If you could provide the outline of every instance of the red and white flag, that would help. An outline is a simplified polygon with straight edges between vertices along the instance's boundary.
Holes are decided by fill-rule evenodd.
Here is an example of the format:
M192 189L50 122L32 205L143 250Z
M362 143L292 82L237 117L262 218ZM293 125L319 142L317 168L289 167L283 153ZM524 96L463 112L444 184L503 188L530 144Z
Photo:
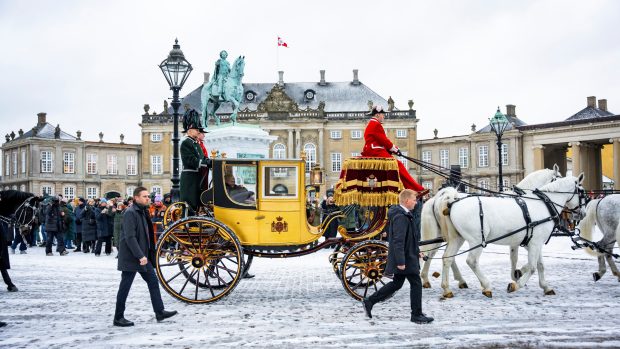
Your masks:
M280 37L278 37L278 41L277 42L278 46L288 47L287 43L283 41L284 40Z

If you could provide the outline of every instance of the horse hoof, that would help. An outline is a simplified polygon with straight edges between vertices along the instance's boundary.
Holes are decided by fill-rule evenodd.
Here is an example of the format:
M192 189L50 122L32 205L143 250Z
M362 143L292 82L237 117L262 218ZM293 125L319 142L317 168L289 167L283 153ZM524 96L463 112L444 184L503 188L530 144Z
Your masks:
M514 271L514 276L516 280L519 280L522 276L523 275L521 271L517 269L517 270Z
M464 283L459 284L459 288L462 289L468 289L468 287L467 283L464 282Z
M548 290L550 291L546 291L544 294L549 296L551 295L555 295L557 294L553 291L555 290Z
M487 297L490 298L492 298L492 291L488 290L484 291L482 291L482 294Z
M620 277L620 273L614 271L614 272L611 273L615 276L616 276Z
M514 292L516 291L518 287L516 283L512 282L511 284L510 282L507 288L507 292L509 293Z
M424 287L422 288L431 288L431 286L430 282L426 281L428 282L424 282L422 286Z
M435 272L431 275L435 278L438 278L440 275L440 273L436 271L437 272Z
M594 272L596 273L593 273L593 278L595 282L601 279L601 277L599 273L598 272Z
M454 296L452 292L450 292L452 291L448 292L442 295L442 298L446 299L453 298Z
M443 210L442 213L444 216L449 216L450 214L450 210L447 208Z

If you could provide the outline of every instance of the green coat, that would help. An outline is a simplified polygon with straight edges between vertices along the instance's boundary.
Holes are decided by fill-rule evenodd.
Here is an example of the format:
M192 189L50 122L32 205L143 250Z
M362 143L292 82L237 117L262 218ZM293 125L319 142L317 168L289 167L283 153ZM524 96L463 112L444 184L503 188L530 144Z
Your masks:
M61 206L60 210L65 213L63 218L63 222L65 229L65 237L64 235L65 240L74 240L76 236L76 232L75 215L72 208L71 204Z
M200 203L201 185L202 176L200 172L201 167L205 168L210 168L210 160L206 158L198 142L190 137L186 137L181 144L180 152L183 168L180 178L180 200L185 201L195 210L197 209Z

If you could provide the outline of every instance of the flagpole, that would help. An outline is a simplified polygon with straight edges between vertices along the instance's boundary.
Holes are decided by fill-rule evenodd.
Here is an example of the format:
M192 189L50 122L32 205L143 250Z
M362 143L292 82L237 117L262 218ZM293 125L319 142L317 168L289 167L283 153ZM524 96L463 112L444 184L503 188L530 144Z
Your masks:
M279 61L279 47L280 49L279 41L276 48L276 71L278 71L280 70Z

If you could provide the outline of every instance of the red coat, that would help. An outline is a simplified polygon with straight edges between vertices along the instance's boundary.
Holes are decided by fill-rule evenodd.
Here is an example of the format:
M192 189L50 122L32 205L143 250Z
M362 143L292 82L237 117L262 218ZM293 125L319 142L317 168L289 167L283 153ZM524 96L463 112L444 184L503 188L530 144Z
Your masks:
M387 138L385 131L380 121L373 117L369 121L366 127L364 134L365 145L361 153L362 156L369 157L380 157L387 158L392 157L392 154L388 151L394 147L393 143ZM418 182L413 179L401 161L398 161L400 179L406 189L411 189L417 192L423 191L424 189Z

